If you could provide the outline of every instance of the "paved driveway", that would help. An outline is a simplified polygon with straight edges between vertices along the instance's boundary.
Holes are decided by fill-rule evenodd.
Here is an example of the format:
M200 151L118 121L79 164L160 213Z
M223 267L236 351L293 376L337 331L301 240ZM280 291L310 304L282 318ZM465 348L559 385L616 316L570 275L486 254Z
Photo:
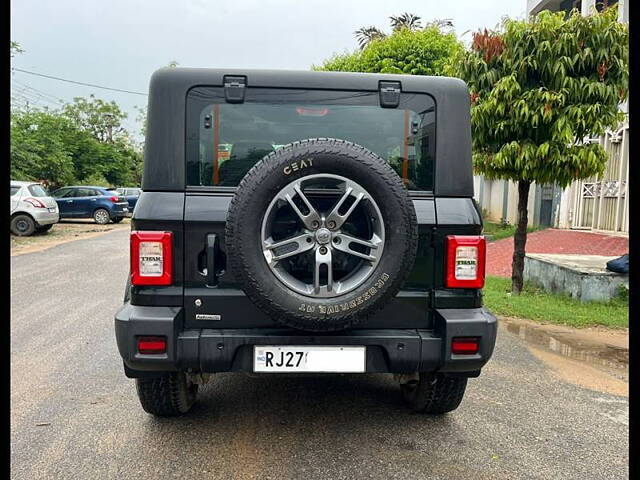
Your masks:
M543 479L628 478L628 399L577 387L558 380L532 355L518 337L501 328L495 354L480 378L471 380L462 407L447 416L433 417L409 413L401 403L397 386L388 375L365 376L253 377L241 374L219 374L203 391L190 416L159 420L145 414L138 404L133 381L124 377L113 334L113 314L121 302L127 266L128 232L119 231L58 246L46 251L12 257L11 380L11 466L14 479L219 478L320 478Z
M526 253L573 254L619 256L629 252L629 242L628 237L617 235L608 235L596 233L572 230L550 229L527 233ZM510 277L512 272L512 260L515 240L511 237L488 243L487 248L487 274L505 277Z

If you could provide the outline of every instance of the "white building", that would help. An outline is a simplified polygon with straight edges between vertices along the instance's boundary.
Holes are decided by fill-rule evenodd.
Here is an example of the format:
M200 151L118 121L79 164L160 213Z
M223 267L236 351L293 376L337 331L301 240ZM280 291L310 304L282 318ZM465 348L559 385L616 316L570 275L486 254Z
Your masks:
M575 182L565 189L552 185L532 185L529 197L529 224L566 228L613 232L628 234L628 200L627 189L629 173L629 130L628 117L617 130L591 140L602 144L609 156L605 172L600 178L593 178ZM505 220L513 225L517 222L517 183L500 180L488 180L476 175L474 181L476 199L483 211L487 220L497 222ZM628 0L527 0L527 12L530 17L544 10L568 12L577 7L583 15L588 15L594 7L601 11L603 7L618 7L620 22L628 22ZM626 114L627 102L620 107Z

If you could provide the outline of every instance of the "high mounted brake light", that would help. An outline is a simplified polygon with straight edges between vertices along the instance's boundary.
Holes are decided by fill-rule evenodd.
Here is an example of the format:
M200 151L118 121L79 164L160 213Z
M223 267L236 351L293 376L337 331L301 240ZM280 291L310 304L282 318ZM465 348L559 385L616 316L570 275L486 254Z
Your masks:
M484 284L485 276L486 244L484 236L461 236L453 235L447 237L446 246L447 250L446 269L446 279L445 286L451 288L483 288Z
M131 280L132 285L171 285L172 281L172 251L173 243L172 232L152 231L132 231L130 238Z
M329 108L311 108L297 107L296 110L297 113L302 116L325 116L329 112Z

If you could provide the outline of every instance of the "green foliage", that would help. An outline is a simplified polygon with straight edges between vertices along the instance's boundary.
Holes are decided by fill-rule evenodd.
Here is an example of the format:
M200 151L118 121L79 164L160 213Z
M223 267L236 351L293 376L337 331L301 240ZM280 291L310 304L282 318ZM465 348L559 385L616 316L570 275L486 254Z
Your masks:
M406 12L398 16L390 16L390 22L393 30L396 31L403 29L416 30L421 28L421 17Z
M89 99L78 97L74 98L74 103L65 105L63 110L65 115L73 120L76 125L88 132L100 142L111 142L115 139L126 135L126 132L121 123L127 116L114 101L107 102L90 95Z
M413 30L406 28L400 28L388 36L375 38L366 45L362 50L349 53L335 55L320 66L313 66L314 70L358 72L404 74L421 75L443 75L452 58L462 51L462 46L453 33L444 33L436 26L430 26L425 29Z
M64 138L74 129L73 125L68 119L50 112L11 112L11 178L17 180L47 180L51 185L56 186L73 182L75 178L72 153Z
M18 180L39 180L53 188L75 183L80 183L109 186L139 185L142 171L142 155L120 123L126 116L114 102L106 102L90 97L90 99L76 98L73 104L65 106L62 111L15 110L11 112L11 178Z
M485 221L483 223L483 235L488 236L487 241L491 241L491 242L506 238L513 237L516 231L516 226L509 224L504 218L500 223L496 223ZM541 227L530 226L532 227L527 227L527 232L530 233L541 229Z
M489 276L486 281L483 291L483 300L486 307L494 313L498 315L523 318L545 323L562 324L580 328L598 325L614 328L628 328L629 324L628 306L628 300L617 298L607 302L582 302L568 296L546 292L532 285L526 284L520 295L514 295L510 293L511 280L507 278Z
M603 173L607 155L599 144L582 143L585 137L601 135L608 128L615 127L622 118L617 105L626 99L628 91L628 26L617 22L617 9L609 9L602 13L583 17L575 9L567 19L563 13L542 12L530 22L506 20L500 31L483 31L475 34L471 48L459 54L453 71L468 83L471 93L471 111L475 170L487 177L529 182L552 183L567 187L572 181Z
M24 53L24 50L23 50L18 42L10 41L10 57L14 57L17 53L18 54Z
M84 179L82 183L93 186L112 187L113 185L104 178L101 174L96 172Z

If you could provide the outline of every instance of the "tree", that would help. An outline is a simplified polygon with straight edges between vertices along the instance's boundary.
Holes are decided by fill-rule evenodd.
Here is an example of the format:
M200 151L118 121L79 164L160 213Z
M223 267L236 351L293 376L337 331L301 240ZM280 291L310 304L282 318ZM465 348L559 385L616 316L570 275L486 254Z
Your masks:
M320 66L313 66L315 70L405 74L422 75L443 75L445 70L457 53L463 49L462 44L458 41L453 33L445 33L435 26L431 26L424 29L412 30L404 28L394 31L391 35L377 38L364 46L361 50L334 56L326 61Z
M89 99L81 97L75 97L73 103L65 105L63 112L68 117L80 128L90 133L100 142L113 142L116 138L128 135L126 131L122 125L122 121L127 118L127 113L122 111L118 105L113 101L107 102L90 95Z
M389 16L391 28L393 33L405 29L412 31L418 31L422 29L421 22L421 17L406 12L397 16ZM389 37L386 33L377 27L372 26L363 27L354 32L360 48L362 50L375 40L381 40ZM425 25L424 30L432 27L436 28L444 33L448 33L453 24L451 19L445 19L443 20L436 20L429 22Z
M359 45L360 49L364 49L369 43L376 39L382 39L386 37L386 34L376 27L374 26L370 26L368 27L363 27L354 32Z
M410 30L418 30L421 26L420 17L406 12L401 15L389 17L390 21L393 31L397 31L406 28Z
M599 144L583 142L584 137L601 135L622 120L618 105L626 99L628 91L628 26L617 22L616 9L609 9L583 18L576 9L566 20L564 13L542 12L530 22L506 19L499 30L475 32L470 50L460 53L455 69L459 76L467 82L470 90L474 166L476 171L491 179L514 180L518 185L518 218L512 266L512 292L518 294L522 289L527 226L528 220L527 201L531 182L554 183L564 188L574 181L603 173L607 155Z
M75 178L72 154L64 140L64 135L74 128L71 122L54 112L34 111L13 111L11 115L11 144L10 155L11 161L10 170L12 179L21 180L38 180L45 179L55 187L73 182Z
M10 41L10 56L11 58L18 54L24 53L24 50L23 50L18 42Z
M133 142L126 131L120 131L121 127L116 124L103 124L92 119L96 116L94 107L86 108L86 104L107 104L115 119L121 118L119 107L97 100L76 99L73 105L67 105L63 111L49 110L12 110L11 115L11 177L17 179L44 181L54 188L76 182L118 186L140 185L142 156L139 148ZM109 127L117 127L110 134Z

